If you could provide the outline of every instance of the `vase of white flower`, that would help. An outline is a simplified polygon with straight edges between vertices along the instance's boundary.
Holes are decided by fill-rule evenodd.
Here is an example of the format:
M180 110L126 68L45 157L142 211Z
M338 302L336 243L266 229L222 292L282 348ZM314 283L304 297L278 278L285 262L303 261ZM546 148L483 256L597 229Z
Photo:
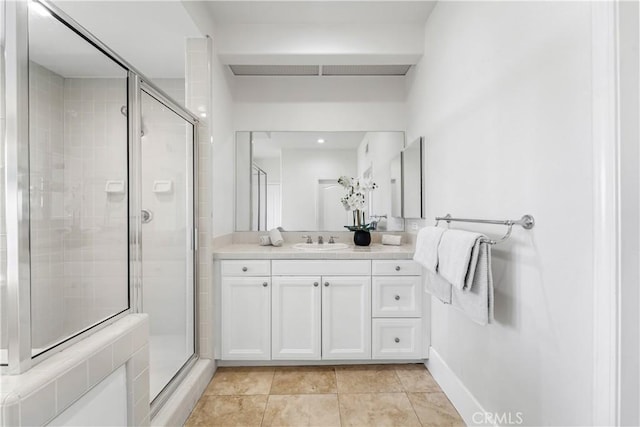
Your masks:
M378 187L372 180L368 179L352 178L345 176L341 176L338 181L345 189L345 194L341 201L346 211L353 211L353 226L346 226L344 227L354 232L354 244L361 246L368 246L371 241L370 229L372 224L366 224L365 214L364 209L366 201L366 195Z

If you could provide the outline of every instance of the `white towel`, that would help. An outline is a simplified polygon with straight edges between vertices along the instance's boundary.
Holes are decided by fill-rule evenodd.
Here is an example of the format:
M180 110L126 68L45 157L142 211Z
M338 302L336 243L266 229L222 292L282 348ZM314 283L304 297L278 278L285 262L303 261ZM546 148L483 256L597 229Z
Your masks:
M470 287L472 283L479 251L473 249L480 244L480 238L486 237L481 234L460 230L448 230L442 237L438 250L438 273L456 289L462 290Z
M418 233L416 239L416 246L413 259L427 269L434 273L438 272L438 249L442 236L446 229L439 227L428 226L421 229Z
M271 242L272 245L277 247L282 246L283 242L284 241L280 232L277 228L275 228L269 231L269 235Z
M259 237L259 244L262 246L270 246L271 244L270 236L268 235L263 235Z
M452 306L461 310L472 320L481 325L485 325L493 321L494 292L491 265L491 246L486 243L481 243L476 247L478 252L474 269L473 280L468 289L462 290L454 288L452 294Z
M425 279L426 290L433 296L437 298L441 301L446 304L451 304L452 296L452 285L439 275L428 270L426 270Z

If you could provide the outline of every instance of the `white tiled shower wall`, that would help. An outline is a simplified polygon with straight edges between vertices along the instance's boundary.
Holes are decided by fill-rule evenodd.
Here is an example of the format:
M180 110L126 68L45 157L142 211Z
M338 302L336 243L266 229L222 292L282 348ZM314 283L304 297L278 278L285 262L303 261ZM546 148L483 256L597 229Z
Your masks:
M198 272L199 336L200 356L204 358L213 359L213 351L212 336L213 332L212 321L211 302L213 293L212 286L211 238L212 234L211 191L212 176L211 141L211 77L211 62L212 50L211 39L207 38L187 39L187 82L186 105L190 110L197 114L200 121L198 127L198 214L198 243L199 249Z
M29 77L30 94L29 98L30 118L29 124L30 142L30 195L32 310L32 343L37 348L41 348L62 336L64 328L64 239L65 235L64 184L64 78L31 61Z
M126 79L88 78L64 78L31 61L30 66L30 136L32 303L32 340L34 348L43 348L100 320L127 307L128 290L127 223L128 218L126 193L106 193L105 188L107 180L127 183L127 138L126 117L119 111L126 103Z

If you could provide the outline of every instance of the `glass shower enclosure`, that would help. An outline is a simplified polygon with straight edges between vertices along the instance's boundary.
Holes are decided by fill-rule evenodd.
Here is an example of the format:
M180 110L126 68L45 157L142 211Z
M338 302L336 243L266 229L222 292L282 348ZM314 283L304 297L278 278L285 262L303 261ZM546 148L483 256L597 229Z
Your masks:
M197 119L133 67L49 2L7 2L12 44L6 45L2 100L6 100L7 126L2 132L4 180L0 180L1 209L0 246L0 363L3 375L23 372L57 351L75 343L93 332L132 312L149 313L150 330L150 387L153 414L197 358L196 325L196 293L197 228L195 217L197 178Z

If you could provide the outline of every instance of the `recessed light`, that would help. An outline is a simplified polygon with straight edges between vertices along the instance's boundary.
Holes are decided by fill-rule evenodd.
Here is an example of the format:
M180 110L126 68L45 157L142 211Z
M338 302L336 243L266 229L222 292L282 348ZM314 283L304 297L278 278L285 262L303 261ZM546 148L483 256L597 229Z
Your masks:
M317 143L321 144L325 143L325 140L321 138L317 140Z

